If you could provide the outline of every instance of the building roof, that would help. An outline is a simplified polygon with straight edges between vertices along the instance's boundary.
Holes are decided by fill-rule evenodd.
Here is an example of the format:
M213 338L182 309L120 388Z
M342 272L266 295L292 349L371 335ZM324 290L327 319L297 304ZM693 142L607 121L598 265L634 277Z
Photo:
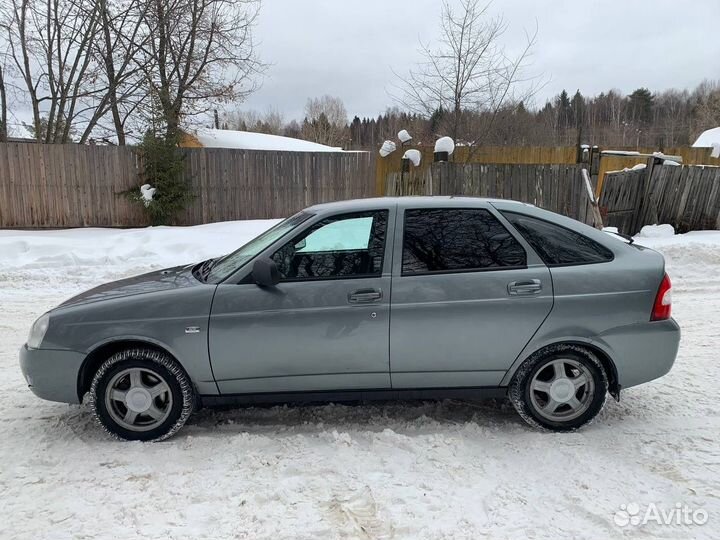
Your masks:
M253 150L308 152L342 152L342 148L336 148L300 139L273 135L243 131L208 129L199 129L192 135L202 147Z
M714 127L716 128L709 129L703 132L692 145L694 147L712 147L715 145L720 145L720 127Z

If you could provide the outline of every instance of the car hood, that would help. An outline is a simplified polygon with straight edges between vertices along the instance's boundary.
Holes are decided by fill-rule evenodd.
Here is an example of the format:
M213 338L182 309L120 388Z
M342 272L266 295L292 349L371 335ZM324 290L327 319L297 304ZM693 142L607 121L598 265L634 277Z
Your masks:
M57 307L64 307L90 303L155 292L203 285L193 275L191 265L160 270L104 284L84 292L69 299Z

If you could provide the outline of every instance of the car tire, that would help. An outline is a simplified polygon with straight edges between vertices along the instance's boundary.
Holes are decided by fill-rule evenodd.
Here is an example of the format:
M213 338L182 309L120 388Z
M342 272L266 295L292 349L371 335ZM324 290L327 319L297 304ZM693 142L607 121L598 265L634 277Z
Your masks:
M566 345L546 348L532 355L522 364L513 377L509 390L509 397L518 413L527 423L536 428L560 432L574 431L590 423L604 406L608 389L608 379L602 364L594 353L580 346Z
M183 426L195 407L195 394L189 378L180 365L168 353L148 348L132 348L115 353L100 365L93 378L90 389L90 406L97 420L104 430L116 438L137 441L159 441L169 438Z

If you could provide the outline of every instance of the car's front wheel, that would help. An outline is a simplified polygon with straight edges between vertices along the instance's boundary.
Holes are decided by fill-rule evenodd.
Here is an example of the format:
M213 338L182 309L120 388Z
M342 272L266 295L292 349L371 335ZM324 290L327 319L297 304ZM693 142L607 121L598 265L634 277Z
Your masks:
M100 365L93 379L90 390L90 405L101 426L112 435L125 440L160 441L171 436L184 425L193 410L195 402L193 388L187 375L175 360L166 353L152 349L132 348L114 354Z
M519 368L510 385L509 396L514 406L523 419L532 426L557 431L573 431L591 422L600 411L605 403L608 386L607 376L601 363L595 355L586 349L575 346L557 346L535 354L526 360Z

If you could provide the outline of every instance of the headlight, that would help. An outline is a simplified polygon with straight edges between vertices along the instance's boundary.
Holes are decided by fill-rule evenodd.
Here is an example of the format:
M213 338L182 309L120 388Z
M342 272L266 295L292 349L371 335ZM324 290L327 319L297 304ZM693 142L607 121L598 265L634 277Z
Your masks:
M49 315L46 313L36 320L33 324L30 331L27 343L28 347L33 348L39 348L48 329L49 325Z

